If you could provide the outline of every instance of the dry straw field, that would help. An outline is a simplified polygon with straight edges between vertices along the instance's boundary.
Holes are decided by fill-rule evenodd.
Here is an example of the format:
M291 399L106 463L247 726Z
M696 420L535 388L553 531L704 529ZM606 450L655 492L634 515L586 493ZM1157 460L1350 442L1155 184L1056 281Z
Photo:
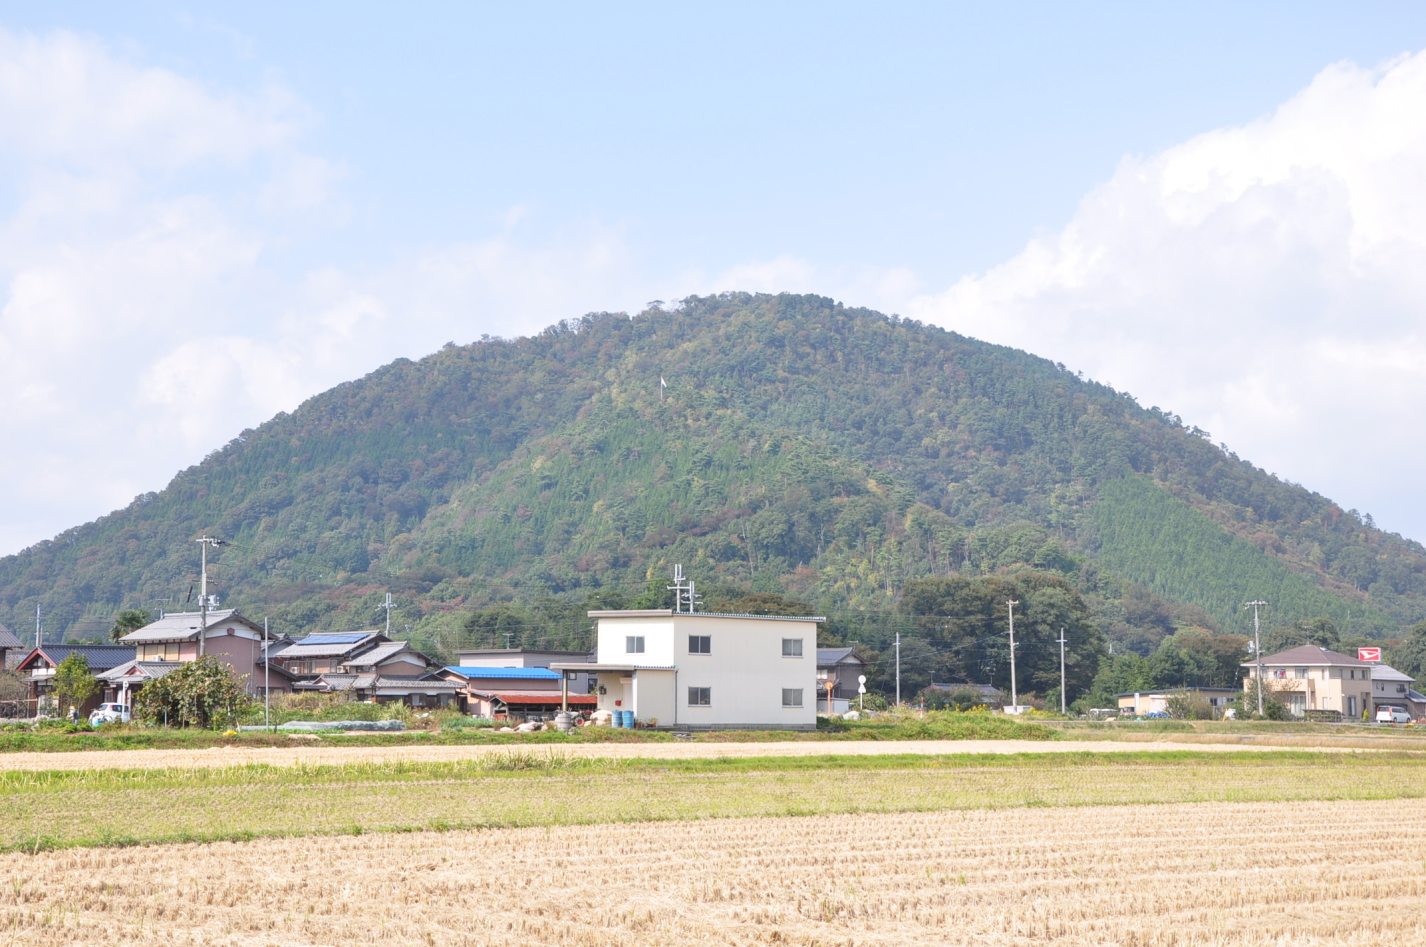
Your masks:
M829 816L399 834L143 848L91 849L0 856L0 907L5 943L27 945L196 943L222 945L567 945L836 944L1276 945L1412 943L1426 930L1426 890L1421 853L1426 845L1426 800L1402 802L1223 803Z

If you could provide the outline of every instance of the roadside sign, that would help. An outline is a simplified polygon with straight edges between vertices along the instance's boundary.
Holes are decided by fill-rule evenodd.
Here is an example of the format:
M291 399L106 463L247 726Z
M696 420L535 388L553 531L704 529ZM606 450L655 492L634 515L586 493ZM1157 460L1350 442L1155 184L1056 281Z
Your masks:
M1380 662L1382 659L1382 649L1379 647L1364 647L1359 649L1359 660L1366 662Z
M858 683L864 685L867 679L865 675L858 675Z
M864 694L867 692L864 683L860 683L858 689L858 694Z

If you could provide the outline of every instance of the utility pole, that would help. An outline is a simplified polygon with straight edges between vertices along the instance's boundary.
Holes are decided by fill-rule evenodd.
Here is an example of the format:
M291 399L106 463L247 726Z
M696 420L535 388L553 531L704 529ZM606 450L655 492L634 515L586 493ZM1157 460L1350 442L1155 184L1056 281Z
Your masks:
M35 616L35 646L38 650L42 645L42 630L41 607L37 602Z
M1065 653L1066 638L1065 635L1065 627L1062 626L1060 638L1057 640L1060 646L1061 670L1061 708L1062 716L1067 715L1066 704L1066 676Z
M899 706L901 702L901 686L900 663L900 634L897 630L894 643L895 653L895 676L896 704Z
M391 629L391 611L394 606L393 598L390 592L385 593L385 599L384 603L378 606L378 609L384 609L386 612L385 636L389 638Z
M1264 713L1262 652L1260 636L1259 607L1266 607L1268 603L1264 601L1245 602L1244 608L1252 607L1254 614L1254 647L1256 662L1257 694L1258 715L1262 717Z
M265 727L270 730L270 651L268 618L264 617L264 695L265 717Z
M226 544L221 540L205 535L196 541L200 544L201 554L200 623L198 641L198 657L204 656L206 652L206 634L208 609L207 576L207 553L209 546L217 547Z
M1016 708L1015 713L1019 713L1016 667L1013 613L1013 609L1019 602L1015 600L1007 600L1009 623L1010 663L1012 695L1012 706Z

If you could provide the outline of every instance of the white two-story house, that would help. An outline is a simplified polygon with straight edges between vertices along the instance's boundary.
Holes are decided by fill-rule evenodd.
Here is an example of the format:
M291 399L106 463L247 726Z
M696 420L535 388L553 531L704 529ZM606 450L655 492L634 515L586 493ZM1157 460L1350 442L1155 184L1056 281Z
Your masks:
M595 663L553 662L550 668L570 675L589 674L594 677L599 710L632 712L636 720L663 728L692 729L738 728L815 730L817 699L817 622L826 620L818 617L766 616L678 612L667 609L591 612L587 615L597 621L597 650Z

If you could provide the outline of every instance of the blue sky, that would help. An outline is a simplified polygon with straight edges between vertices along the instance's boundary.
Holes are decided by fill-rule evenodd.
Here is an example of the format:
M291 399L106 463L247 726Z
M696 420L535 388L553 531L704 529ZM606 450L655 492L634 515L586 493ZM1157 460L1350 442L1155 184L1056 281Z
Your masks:
M1414 210L1373 210L1383 160L1415 195L1421 155L1412 121L1343 132L1358 115L1416 110L1415 55L1426 46L1426 7L1403 4L1042 4L857 6L844 4L613 5L52 3L0 5L0 260L0 366L12 375L0 486L0 552L11 551L124 504L248 426L399 355L420 356L445 341L530 331L562 317L728 288L819 292L1038 351L1182 414L1251 460L1375 515L1381 525L1426 540L1408 469L1424 450L1400 437L1415 412L1417 265ZM1246 180L1184 218L1179 197ZM117 389L110 364L119 351L129 368ZM94 456L126 458L96 473L86 462ZM1359 460L1388 443L1390 464Z

